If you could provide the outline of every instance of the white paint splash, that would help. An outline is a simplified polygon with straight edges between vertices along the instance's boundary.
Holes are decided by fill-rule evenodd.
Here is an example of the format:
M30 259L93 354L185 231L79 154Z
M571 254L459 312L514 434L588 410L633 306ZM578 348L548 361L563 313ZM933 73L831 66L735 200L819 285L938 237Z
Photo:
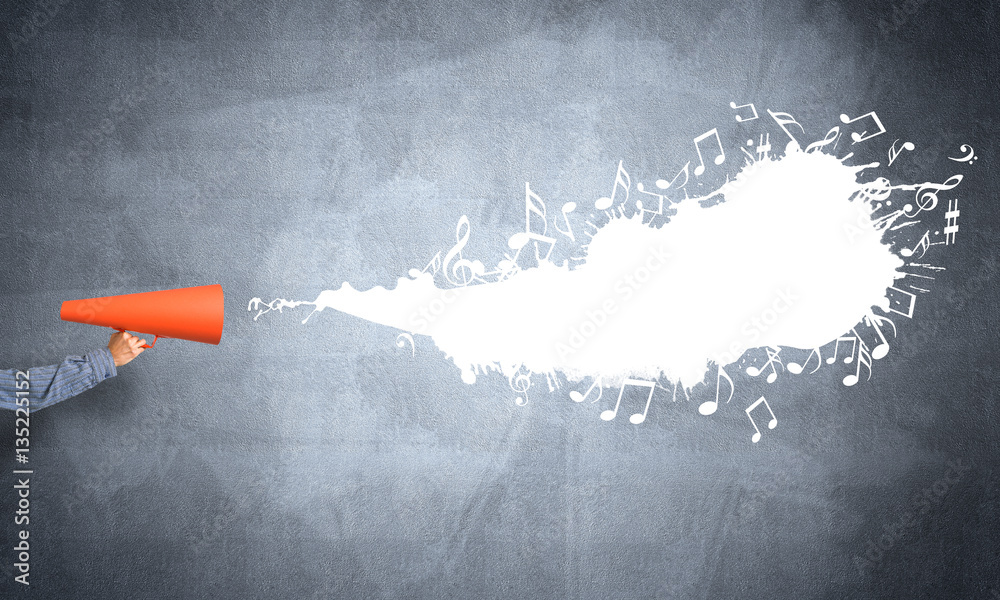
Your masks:
M723 366L738 359L746 348L761 347L813 349L832 341L853 328L877 306L888 308L887 294L904 263L882 239L890 220L872 218L876 201L870 190L887 188L888 182L860 183L857 175L867 167L853 167L822 151L804 152L791 143L781 159L765 157L746 166L735 179L708 196L680 201L670 221L658 229L643 223L642 215L612 218L593 235L583 264L574 269L542 259L532 269L509 268L496 281L443 289L436 286L432 273L411 271L410 277L399 279L395 288L358 291L345 282L340 289L323 291L313 302L276 300L257 312L309 304L318 312L330 308L414 334L426 335L461 368L463 380L472 384L478 371L499 370L513 381L524 372L562 374L574 382L589 376L614 386L629 378L655 380L662 376L689 389L703 380L711 361ZM454 251L443 262L444 273L482 272L481 264L458 260ZM703 202L716 196L724 200L707 208ZM255 297L249 308L257 309L263 302Z

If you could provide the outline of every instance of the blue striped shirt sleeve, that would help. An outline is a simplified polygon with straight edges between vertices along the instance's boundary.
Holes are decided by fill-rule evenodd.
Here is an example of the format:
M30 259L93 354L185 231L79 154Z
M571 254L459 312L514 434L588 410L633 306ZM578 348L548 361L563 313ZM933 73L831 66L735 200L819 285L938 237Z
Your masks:
M30 409L34 411L42 409L84 392L106 379L116 375L116 369L112 355L106 347L80 356L69 356L59 364L20 370L0 370L0 408L13 410L17 408L16 399L26 397L30 400ZM27 395L18 396L16 392L26 392Z

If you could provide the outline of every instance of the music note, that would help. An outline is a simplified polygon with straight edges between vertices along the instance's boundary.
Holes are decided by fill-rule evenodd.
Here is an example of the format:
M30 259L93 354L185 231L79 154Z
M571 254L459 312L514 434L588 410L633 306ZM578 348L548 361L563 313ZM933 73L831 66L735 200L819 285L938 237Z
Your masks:
M735 102L731 100L730 105L732 109L737 110L747 107L751 108L753 116L748 118L737 114L734 119L738 122L746 122L754 120L758 118L758 114L753 103L749 103L744 105L737 106Z
M601 397L603 392L603 388L601 384L601 377L597 377L585 394L581 394L575 390L570 392L570 399L578 403L586 399L595 388L598 390L598 395L596 399L592 401L592 403L597 402Z
M536 260L539 264L549 260L557 240L554 238L530 232L525 233L519 232L511 236L508 240L508 246L517 252L512 260L515 264L520 256L521 250L531 242L534 242ZM539 243L547 244L548 249L544 257L540 256Z
M541 228L540 235L544 235L547 231L546 212L544 203L537 194L531 191L529 182L525 182L525 232L532 232L534 228L532 226L532 215L536 215L541 224Z
M963 152L968 152L968 156L957 158L948 157L948 159L957 162L967 162L971 165L978 158L975 154L974 149L970 146L966 144L962 144L959 149Z
M655 183L656 187L662 190L665 190L672 187L679 177L683 175L685 180L678 186L674 189L684 188L689 180L689 169L690 161L684 165L684 166L670 182L663 179L658 179Z
M823 139L810 144L806 147L805 152L809 153L821 149L830 144L836 144L836 143L840 136L839 127L833 127L826 135Z
M958 209L958 198L949 201L949 206L948 210L945 214L947 224L944 229L945 237L945 245L953 244L958 230L957 219L961 213Z
M928 183L920 184L916 191L916 203L918 207L914 213L910 214L914 207L909 203L904 206L903 212L908 218L912 218L922 211L928 211L932 210L937 206L938 200L937 192L950 190L959 185L963 178L962 174L956 174L948 179L942 184ZM901 186L904 190L913 186Z
M920 255L916 258L922 258L929 247L931 245L929 237L929 230L927 230L918 243L913 249L904 248L900 251L900 255L904 257L912 257L918 249L921 250Z
M769 365L773 372L767 376L767 383L773 383L777 377L777 373L775 369L774 363L777 359L778 364L782 364L779 358L780 349L776 352L772 352L771 348L767 348L768 360L762 368L758 368L753 366L747 368L746 373L753 377L759 376Z
M530 377L532 373L522 363L508 378L509 384L512 390L524 395L515 397L515 404L519 406L523 406L527 404L528 400L527 391L531 385ZM470 383L475 381L475 375L470 373L470 377L472 381L466 381L466 373L463 372L463 381ZM527 370L525 374L522 369Z
M555 222L553 227L559 232L569 237L571 241L576 241L570 224L568 218L568 213L573 212L577 206L575 202L568 202L563 205L561 212L567 228L565 231L559 228Z
M636 201L636 207L640 212L642 218L644 219L646 214L650 214L653 215L650 222L657 216L663 214L663 205L664 197L663 195L645 191L643 184L640 182L637 183L637 191L643 194L657 198L657 208L655 211L646 208L641 199Z
M858 345L858 357L856 373L847 375L843 380L843 384L849 387L855 385L859 380L861 366L864 365L869 369L868 380L870 380L871 374L871 366L872 364L871 357L864 342L859 340Z
M756 151L758 155L758 160L763 160L767 156L771 149L771 146L769 142L769 133L760 136L760 141L756 148Z
M893 287L887 288L886 296L889 301L889 305L888 310L912 319L915 304L915 295L909 292ZM906 310L902 310L904 307Z
M496 276L496 282L502 281L517 273L520 269L520 268L516 261L518 254L515 254L514 259L505 253L505 258L499 261L494 271L483 273L482 277L492 276Z
M460 258L455 261L451 268L451 272L455 280L463 282L464 285L477 280L482 281L482 277L485 272L485 266L480 260L469 260L464 258Z
M620 160L616 174L613 190L610 197L601 197L595 203L596 210L605 210L611 207L615 202L615 198L620 186L625 190L625 199L622 203L626 202L628 198L630 186L630 177L623 167L622 161Z
M771 419L768 424L768 429L774 429L777 424L776 416L763 395L761 397L745 410L747 415L755 429L755 432L752 437L752 442L757 443L761 438L761 433L751 413L758 406L763 403L771 415Z
M864 115L851 119L845 114L841 114L840 117L841 122L845 124L849 124L870 116L879 130L876 132L866 136L867 130L862 131L860 134L856 132L851 133L852 145L872 138L883 133L886 131L876 113L873 111Z
M903 210L896 210L872 221L872 227L877 231L883 231L893 225L898 218L903 215ZM876 206L876 210L878 210L879 206Z
M810 353L805 362L801 365L795 362L789 362L787 367L790 372L794 374L801 374L806 367L814 354L817 358L817 367L809 374L815 373L821 367L822 361L820 350L821 349L817 347Z
M911 142L905 142L900 149L896 150L896 143L900 140L896 139L893 143L888 153L889 159L888 165L891 166L898 156L904 150L912 151L915 149L915 145Z
M414 279L418 278L420 274L428 272L428 269L431 269L430 275L435 275L440 271L442 262L441 258L441 254L440 250L422 270L418 270L413 268L408 271L408 275Z
M463 286L467 285L472 279L464 279L464 272L462 280L456 280L449 276L449 272L455 275L452 269L447 268L456 257L460 259L462 250L468 242L471 228L469 221L466 215L462 215L459 220L456 230L456 245L450 249L444 258L443 265L445 278L454 285Z
M700 176L705 170L704 162L699 143L714 136L717 141L719 148L719 153L714 160L714 165L721 165L725 160L725 155L717 129L713 128L707 132L693 139L700 163L694 170L695 176Z
M806 134L801 124L797 122L793 116L785 112L773 112L769 109L766 110L774 120L789 137L794 144L793 148L797 148L801 147L786 125L794 125L799 127L803 134Z
M734 393L734 385L732 380L720 365L717 374L717 388L715 401L707 401L701 404L698 409L700 414L707 416L715 413L719 404L719 395L721 378L725 378L729 382L730 392L727 403L730 401Z
M877 204L885 200L891 196L893 188L889 180L883 177L880 177L863 185L852 199L852 201L856 200L873 204Z
M872 314L865 316L866 325L874 328L882 342L871 351L872 359L879 360L888 354L890 348L885 336L880 329L879 324L883 322L888 322L892 328L894 339L897 335L895 325L890 319Z
M409 342L411 346L411 356L415 356L415 346L414 341L411 335L407 333L401 333L397 335L396 342L397 347L401 348L401 349L405 347L404 340Z
M843 362L846 363L850 363L853 359L854 350L857 339L856 337L842 336L835 339L835 350L834 355L826 360L827 364L833 364L836 360L839 350L839 341L850 341L852 345L851 348L851 355L845 358Z
M645 406L645 410L641 413L637 413L630 416L630 422L634 424L640 424L645 420L655 388L655 382L627 378L623 381L617 401L613 410L606 410L602 412L600 416L602 420L608 421L612 420L616 417L622 398L626 386L632 385L649 388L649 392Z

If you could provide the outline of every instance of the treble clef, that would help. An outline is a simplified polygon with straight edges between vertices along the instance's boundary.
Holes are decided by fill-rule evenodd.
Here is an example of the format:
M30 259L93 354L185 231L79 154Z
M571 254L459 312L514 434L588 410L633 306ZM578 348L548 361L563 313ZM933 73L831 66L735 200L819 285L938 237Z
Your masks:
M472 261L462 258L462 251L469 239L471 226L466 215L462 215L456 227L456 245L450 249L444 258L443 265L444 273L447 280L455 286L466 286L485 271L484 265L479 261Z

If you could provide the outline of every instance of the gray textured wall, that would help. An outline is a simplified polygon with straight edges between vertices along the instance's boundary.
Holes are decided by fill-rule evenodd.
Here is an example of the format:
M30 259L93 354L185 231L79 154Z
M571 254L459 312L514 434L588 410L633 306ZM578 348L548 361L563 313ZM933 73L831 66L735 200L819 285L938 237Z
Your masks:
M17 0L3 4L0 49L1 367L40 365L105 344L109 331L57 320L62 300L215 283L227 293L226 327L220 347L165 339L105 384L32 417L32 596L48 598L1000 598L996 392L996 183L992 151L997 98L996 4L922 0L859 2L452 2L334 2ZM691 137L717 125L729 144L741 142L729 101L790 111L818 138L844 113L878 111L892 138L914 141L920 152L896 165L896 177L938 180L957 171L943 157L970 142L981 157L963 181L959 244L943 256L946 267L868 383L846 390L832 368L803 381L785 377L767 388L782 424L754 445L737 401L710 418L699 416L695 402L658 400L644 425L603 421L560 391L516 408L507 381L497 375L467 387L444 356L423 346L413 359L394 345L394 331L328 311L300 326L304 311L252 320L245 303L254 296L308 299L347 280L359 288L388 284L450 243L460 214L471 218L473 254L494 261L507 235L519 229L524 180L555 206L604 195L619 158L647 182L690 160ZM1 596L25 595L13 578L13 415L0 426ZM855 563L958 459L970 468L867 568ZM743 381L742 397L751 398L767 384Z

